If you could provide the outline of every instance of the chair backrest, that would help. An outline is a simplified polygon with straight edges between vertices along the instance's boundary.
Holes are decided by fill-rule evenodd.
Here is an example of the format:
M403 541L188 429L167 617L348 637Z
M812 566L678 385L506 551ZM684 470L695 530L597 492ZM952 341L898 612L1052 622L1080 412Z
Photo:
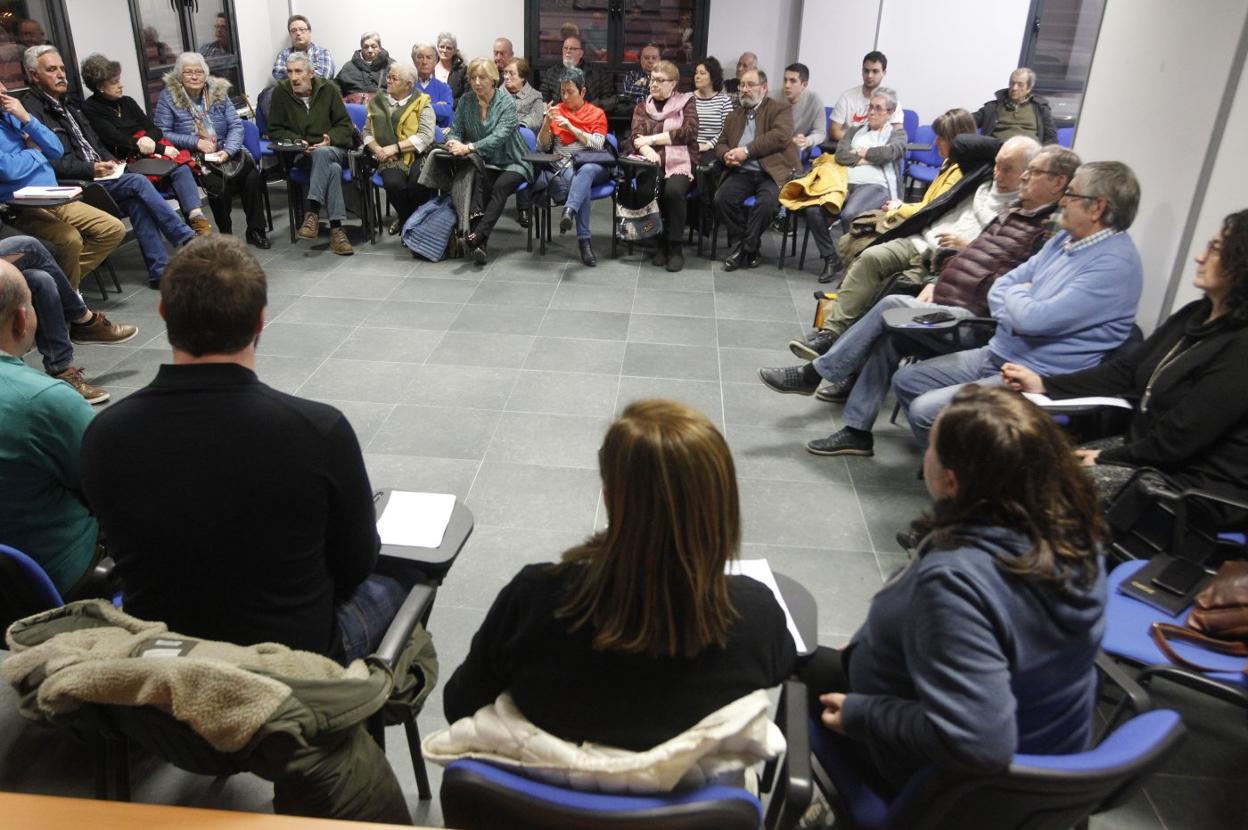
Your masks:
M262 154L260 142L260 130L256 120L242 119L243 131L243 145L251 154L254 160L259 162Z
M1177 711L1155 710L1135 716L1114 731L1094 749L1081 753L1054 756L1016 755L1008 769L1001 773L978 777L927 770L915 776L881 813L881 799L851 775L844 788L836 776L845 774L844 756L837 759L836 744L812 730L812 747L845 800L845 807L859 819L857 808L863 811L858 825L886 830L950 830L969 827L991 827L1001 830L1067 830L1091 814L1117 806L1130 797L1175 748L1187 733ZM833 757L824 762L830 750Z
M536 136L531 129L524 125L518 125L518 129L528 148L529 152L536 152Z
M1057 133L1057 141L1060 146L1070 148L1073 146L1073 142L1075 126L1058 128Z
M346 103L345 106L352 122L356 129L362 132L365 126L367 118L367 106L363 104Z
M916 137L919 124L919 117L916 111L908 109L903 109L903 125L909 141L912 142L918 141Z
M440 794L443 817L449 827L469 828L506 827L515 830L606 830L610 828L644 828L648 830L757 830L764 816L758 799L740 787L713 786L661 795L628 795L581 792L546 784L479 761L461 760L446 766Z
M13 547L0 544L0 631L6 629L14 621L62 605L62 597L43 568L29 556Z
M935 146L936 133L930 124L920 126L916 128L914 143L930 145L930 150L913 150L908 152L908 159L911 164L918 164L938 168L943 164L943 159Z
M271 104L271 98L276 86L269 86L260 92L257 98L256 106L254 109L256 123L260 134L262 138L267 136L267 121Z

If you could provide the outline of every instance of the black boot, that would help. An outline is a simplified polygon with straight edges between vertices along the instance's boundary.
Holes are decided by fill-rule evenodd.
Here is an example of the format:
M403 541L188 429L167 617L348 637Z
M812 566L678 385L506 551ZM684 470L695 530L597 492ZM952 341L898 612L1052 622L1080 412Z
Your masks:
M517 212L517 223L523 228L528 228L531 222L531 212L529 209L521 208Z
M831 256L824 259L824 266L818 280L822 284L834 284L839 285L842 277L839 258L835 256Z
M656 239L656 251L652 259L653 266L661 267L667 265L668 261L668 244L667 240L663 238Z
M666 271L671 272L678 272L682 270L684 266L684 260L681 243L678 241L667 241Z
M572 209L564 208L559 224L559 229L561 235L572 229L576 216Z
M581 260L584 265L591 267L596 266L596 258L592 249L590 239L587 238L578 240Z

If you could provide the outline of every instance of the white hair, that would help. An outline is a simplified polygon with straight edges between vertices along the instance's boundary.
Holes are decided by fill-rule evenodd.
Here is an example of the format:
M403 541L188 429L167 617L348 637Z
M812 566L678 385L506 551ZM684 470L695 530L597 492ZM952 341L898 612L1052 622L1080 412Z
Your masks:
M411 55L414 63L416 54L419 51L425 49L432 51L436 58L437 51L436 46L431 43L422 41L414 44L411 50Z
M179 77L187 66L192 65L197 65L202 69L206 77L211 74L209 66L205 58L199 52L183 52L177 57L174 67L174 74Z
M439 46L444 43L449 43L453 49L457 49L458 46L456 37L451 32L442 32L438 34L436 41Z
M414 66L408 63L396 62L390 66L389 71L394 73L406 81L415 84L417 80L417 72Z
M1002 153L1019 152L1023 167L1031 162L1041 149L1040 143L1034 137L1023 135L1015 135L1006 140L998 150L998 156Z
M28 73L33 73L37 67L39 58L48 53L57 53L59 56L59 51L56 46L48 44L43 44L29 47L25 52L23 56L23 63L24 67Z
M300 64L306 69L310 71L313 69L311 61L306 53L299 51L292 51L287 59L286 64L288 70L293 64Z
M375 40L380 48L382 42L380 34L374 31L369 31L364 33L360 37L360 46L363 47L364 43L370 40Z

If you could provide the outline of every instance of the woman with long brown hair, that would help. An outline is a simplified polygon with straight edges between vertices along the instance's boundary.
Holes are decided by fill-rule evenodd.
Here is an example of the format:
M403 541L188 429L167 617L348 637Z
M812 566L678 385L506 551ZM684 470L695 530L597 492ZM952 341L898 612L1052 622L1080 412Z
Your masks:
M824 726L850 739L843 744L877 792L890 797L918 770L928 765L980 774L1005 768L1015 753L1062 754L1082 751L1089 746L1096 691L1094 660L1100 642L1105 593L1100 544L1104 530L1093 488L1081 471L1065 435L1042 410L1009 390L971 385L962 389L938 418L924 461L925 482L936 504L914 527L922 537L915 558L873 597L866 621L843 651L821 648L803 673Z
M681 733L712 712L753 691L779 684L794 666L795 649L782 612L767 588L749 578L725 575L725 565L736 557L740 541L740 512L734 463L723 436L704 415L676 401L648 400L631 404L609 429L598 455L609 526L565 553L560 564L528 565L501 591L473 639L470 652L444 688L444 709L449 722L469 716L507 690L524 717L553 735L574 742L590 741L632 750L645 750Z

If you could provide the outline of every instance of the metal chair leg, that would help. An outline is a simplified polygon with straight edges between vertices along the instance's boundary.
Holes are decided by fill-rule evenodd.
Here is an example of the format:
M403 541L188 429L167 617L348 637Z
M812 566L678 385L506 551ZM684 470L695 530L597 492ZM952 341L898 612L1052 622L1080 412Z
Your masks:
M414 718L409 718L404 721L405 733L407 737L413 768L417 783L418 795L421 800L431 800L431 793L426 766L421 747L421 737Z

